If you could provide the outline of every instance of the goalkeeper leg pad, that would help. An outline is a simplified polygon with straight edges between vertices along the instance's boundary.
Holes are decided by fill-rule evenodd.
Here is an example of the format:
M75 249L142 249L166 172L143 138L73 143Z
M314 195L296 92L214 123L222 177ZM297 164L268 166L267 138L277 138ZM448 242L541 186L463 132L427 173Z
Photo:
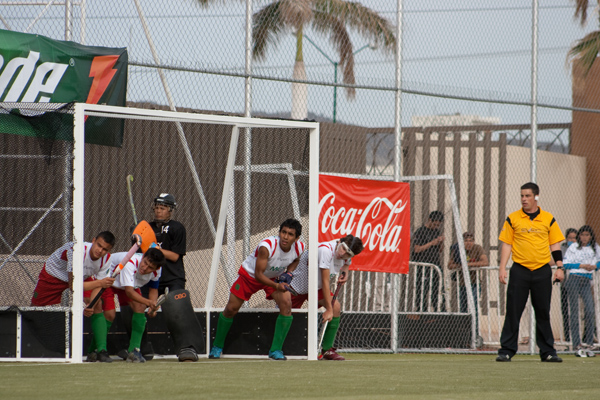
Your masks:
M205 341L203 332L200 323L196 317L191 302L189 291L182 289L168 292L167 300L161 305L165 321L175 345L176 353L181 361L195 361L198 359L191 353L203 353L205 350Z

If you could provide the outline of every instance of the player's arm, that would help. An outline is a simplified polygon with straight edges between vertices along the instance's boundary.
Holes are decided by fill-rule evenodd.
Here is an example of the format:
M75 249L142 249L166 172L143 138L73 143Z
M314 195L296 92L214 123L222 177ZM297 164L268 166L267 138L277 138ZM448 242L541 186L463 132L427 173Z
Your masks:
M299 263L300 259L300 257L298 257L289 265L288 266L286 269L287 272L293 272L297 267Z
M150 288L148 293L148 297L151 302L152 302L155 306L157 301L158 297L158 289L156 288ZM158 306L153 307L150 307L150 309L148 313L148 316L152 318L156 316L158 308Z
M181 256L181 255L173 251L160 248L160 249L167 260L174 263L175 261L176 263Z
M286 283L277 283L265 276L265 272L268 265L269 252L266 247L261 246L258 251L258 253L255 268L255 279L262 284L270 287L274 288L279 291L286 291Z
M330 287L330 273L329 269L319 268L319 271L321 275L323 299L322 304L325 308L325 311L322 316L322 321L324 322L332 320L333 314L332 297Z
M349 275L349 266L350 265L346 264L340 269L340 273L338 274L337 285L345 283L348 279Z
M154 307L156 302L156 297L153 301L144 297L135 290L134 287L130 286L125 286L124 288L125 292L129 299L145 305L148 307ZM149 290L152 291L152 289Z
M102 279L98 279L91 281L84 281L83 286L84 291L86 291L103 288L107 288L112 286L115 280L114 278L110 277L106 277Z

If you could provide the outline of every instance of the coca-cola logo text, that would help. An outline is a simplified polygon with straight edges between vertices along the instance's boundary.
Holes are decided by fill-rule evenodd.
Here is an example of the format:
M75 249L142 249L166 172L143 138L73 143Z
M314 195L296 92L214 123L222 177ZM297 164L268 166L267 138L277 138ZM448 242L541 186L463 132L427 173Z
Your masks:
M399 252L401 240L402 225L399 224L401 214L408 204L401 199L396 201L395 203L384 197L376 197L364 208L347 208L335 204L336 196L332 191L322 196L319 205L319 215L321 215L320 228L321 233L329 232L337 236L343 236L350 234L361 238L365 247L372 251L377 248L381 252Z

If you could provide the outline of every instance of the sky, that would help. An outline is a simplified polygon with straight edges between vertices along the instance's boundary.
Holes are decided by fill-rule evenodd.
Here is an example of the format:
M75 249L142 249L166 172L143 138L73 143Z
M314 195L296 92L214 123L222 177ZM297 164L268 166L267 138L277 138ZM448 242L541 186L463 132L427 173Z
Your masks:
M524 103L531 101L532 2L521 0L494 1L490 0L403 0L402 37L402 88L406 91L402 98L402 125L410 126L412 116L438 114L473 114L500 118L502 123L530 123L530 107L489 102L493 100ZM218 2L201 8L195 0L140 0L160 61L165 64L204 71L199 73L166 71L167 78L178 107L233 112L244 112L244 81L242 77L220 76L214 73L240 74L244 71L245 41L245 4L238 2ZM582 27L574 18L573 2L568 0L539 0L538 102L568 108L571 103L571 75L565 56L575 41L597 28L598 15L594 7L589 10L588 24ZM370 89L358 89L356 99L348 99L343 88L337 89L336 110L338 121L366 126L393 126L394 119L395 56L378 49L365 48L355 55L355 71L357 84ZM87 0L84 44L112 47L127 47L131 64L154 64L133 0ZM269 49L265 60L253 63L253 73L270 79L253 79L252 113L289 113L291 106L290 83L270 80L279 78L290 79L295 56L295 38L290 30L282 34L276 47ZM64 7L52 6L32 24L45 7L0 5L0 16L12 29L40 34L58 39L64 39ZM128 90L128 100L166 103L166 98L156 70L131 66ZM334 78L334 66L312 44L304 40L304 56L308 80L331 83ZM309 112L329 119L333 115L334 92L333 87L314 85L309 88ZM397 0L363 0L362 4L390 20L395 26L397 18ZM538 122L570 122L571 111L539 108ZM334 60L339 59L327 37L309 28L304 31L321 50ZM82 9L75 6L73 41L82 41ZM370 44L360 33L350 30L354 50ZM258 0L254 5L255 11L270 3ZM444 95L479 100L469 101L444 98Z

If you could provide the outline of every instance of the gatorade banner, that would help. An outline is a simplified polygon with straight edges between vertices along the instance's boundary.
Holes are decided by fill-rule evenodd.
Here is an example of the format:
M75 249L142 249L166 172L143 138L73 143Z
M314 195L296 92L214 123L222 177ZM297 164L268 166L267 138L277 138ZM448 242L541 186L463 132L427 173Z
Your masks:
M353 270L407 274L409 269L410 243L410 189L408 183L346 178L320 174L319 179L319 242L334 240L350 234L361 238L365 248L360 254L352 259L350 269Z
M128 57L126 48L112 48L85 46L72 42L54 40L43 36L4 30L0 30L0 102L47 103L62 103L83 102L91 104L101 104L126 106L127 71ZM16 134L62 140L72 140L72 132L70 137L56 137L57 128L51 128L52 124L59 122L72 124L72 115L47 115L48 123L32 117L40 117L31 112L25 119L16 109L8 110L5 104L0 116L3 120L2 133ZM123 133L123 120L91 117L86 120L86 142L115 146L121 146ZM70 117L70 122L64 119Z

